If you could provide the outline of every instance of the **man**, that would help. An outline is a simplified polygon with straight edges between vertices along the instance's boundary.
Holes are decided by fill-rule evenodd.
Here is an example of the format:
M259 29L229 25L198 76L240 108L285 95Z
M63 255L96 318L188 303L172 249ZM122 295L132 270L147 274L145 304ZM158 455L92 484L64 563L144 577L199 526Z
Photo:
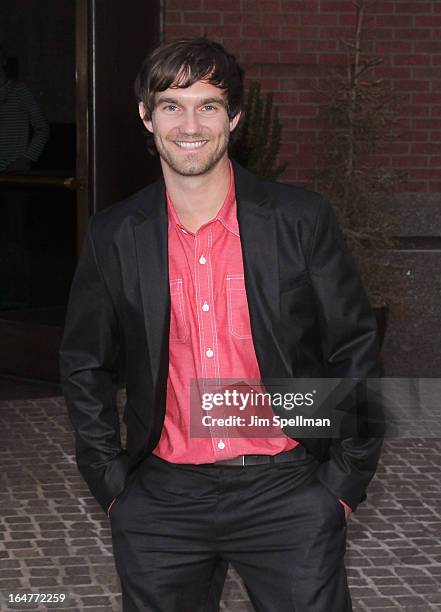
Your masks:
M36 100L26 85L15 78L11 78L8 69L8 57L6 52L0 45L0 174L10 174L29 173L32 163L37 162L47 142L49 135L49 126ZM6 310L29 305L30 267L30 256L26 247L25 230L31 195L29 189L23 186L19 188L2 185L0 189L0 309Z
M163 178L125 201L96 215L91 223L72 288L61 358L63 388L76 434L78 466L95 497L110 516L116 565L121 579L124 611L199 612L216 609L226 563L231 563L243 579L256 610L267 612L346 612L352 609L344 565L347 514L366 498L365 489L374 474L382 443L381 437L358 436L334 439L297 439L287 435L252 437L219 436L213 428L205 438L191 436L190 380L218 379L360 378L379 375L376 324L329 205L320 195L286 185L262 182L228 158L228 144L243 110L243 73L235 59L219 44L203 39L185 39L160 46L146 60L135 82L140 116L160 156ZM120 362L126 373L127 448L122 451L115 400Z
M6 69L7 65L7 56L5 50L0 46L0 172L9 173L18 173L28 172L31 168L31 162L37 162L47 142L49 135L49 128L46 120L37 102L28 88L23 82L8 77Z

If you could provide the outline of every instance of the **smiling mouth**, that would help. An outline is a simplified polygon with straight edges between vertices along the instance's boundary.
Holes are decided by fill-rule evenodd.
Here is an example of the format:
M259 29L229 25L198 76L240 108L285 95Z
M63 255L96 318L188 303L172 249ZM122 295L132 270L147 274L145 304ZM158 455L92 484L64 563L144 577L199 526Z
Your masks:
M206 140L203 140L199 141L190 142L186 141L174 141L177 146L183 149L188 150L195 150L199 149L203 146L209 141Z

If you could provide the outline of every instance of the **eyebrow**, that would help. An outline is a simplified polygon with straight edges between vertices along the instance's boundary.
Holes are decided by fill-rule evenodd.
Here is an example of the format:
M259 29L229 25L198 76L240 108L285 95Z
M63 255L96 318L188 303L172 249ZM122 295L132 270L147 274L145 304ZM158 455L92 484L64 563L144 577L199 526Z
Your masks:
M209 104L214 103L220 104L226 108L227 106L225 100L221 97L212 97L208 98L202 98L196 101L196 105L205 105ZM166 103L180 105L180 101L176 98L160 96L154 105L156 106Z

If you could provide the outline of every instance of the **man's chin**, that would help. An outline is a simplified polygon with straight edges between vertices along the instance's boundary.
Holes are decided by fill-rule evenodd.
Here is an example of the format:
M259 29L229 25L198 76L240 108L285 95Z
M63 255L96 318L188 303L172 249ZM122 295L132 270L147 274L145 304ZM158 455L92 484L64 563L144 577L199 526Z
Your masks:
M199 176L207 173L216 165L219 160L214 159L212 160L193 160L185 162L177 162L174 160L164 159L165 163L176 173L182 176Z

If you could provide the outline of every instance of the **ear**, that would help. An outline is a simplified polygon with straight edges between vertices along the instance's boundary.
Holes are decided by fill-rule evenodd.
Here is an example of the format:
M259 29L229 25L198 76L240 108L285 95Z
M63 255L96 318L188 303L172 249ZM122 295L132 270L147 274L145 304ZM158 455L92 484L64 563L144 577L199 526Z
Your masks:
M239 112L229 121L230 131L231 132L235 129L239 121L242 114L243 113Z
M146 111L143 102L139 102L138 109L139 114L142 121L144 125L149 132L153 133L153 129L152 122L153 121L145 119L146 115Z

